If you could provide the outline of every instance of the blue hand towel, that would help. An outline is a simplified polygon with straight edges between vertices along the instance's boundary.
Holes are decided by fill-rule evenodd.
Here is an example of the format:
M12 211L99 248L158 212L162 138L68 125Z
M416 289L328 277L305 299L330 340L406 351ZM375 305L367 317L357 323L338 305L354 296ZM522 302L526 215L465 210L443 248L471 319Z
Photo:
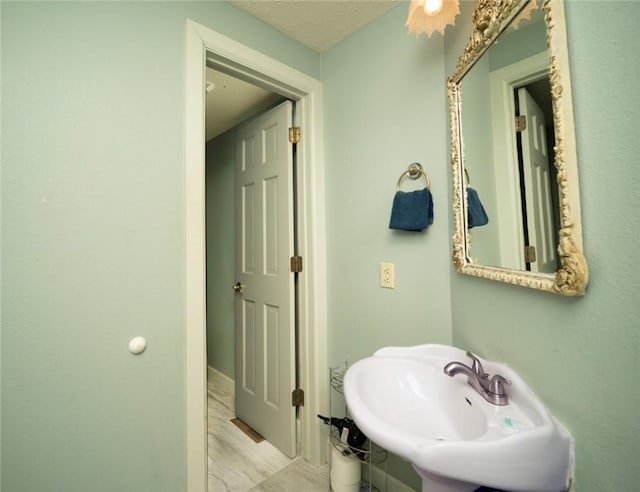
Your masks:
M394 229L412 231L421 231L433 223L434 216L432 196L429 189L425 188L421 190L409 192L397 191L394 197L393 202L389 228Z
M488 217L477 192L475 189L468 187L467 192L468 228L470 229L474 227L486 225L489 221Z

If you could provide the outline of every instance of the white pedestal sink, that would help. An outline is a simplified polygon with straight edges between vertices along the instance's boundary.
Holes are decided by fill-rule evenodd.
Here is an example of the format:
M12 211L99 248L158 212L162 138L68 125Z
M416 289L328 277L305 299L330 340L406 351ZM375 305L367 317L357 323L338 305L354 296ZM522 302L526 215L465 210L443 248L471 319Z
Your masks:
M445 365L451 361L470 362L464 351L451 346L430 344L412 347L390 347L379 350L373 356L357 362L348 369L344 379L344 391L347 405L356 424L373 441L411 462L423 481L423 492L470 492L482 486L517 492L560 492L567 489L573 469L573 439L566 429L560 425L518 375L506 365L480 359L486 373L503 375L512 382L507 388L509 403L501 407L488 402L469 385L464 375L448 376L443 371Z

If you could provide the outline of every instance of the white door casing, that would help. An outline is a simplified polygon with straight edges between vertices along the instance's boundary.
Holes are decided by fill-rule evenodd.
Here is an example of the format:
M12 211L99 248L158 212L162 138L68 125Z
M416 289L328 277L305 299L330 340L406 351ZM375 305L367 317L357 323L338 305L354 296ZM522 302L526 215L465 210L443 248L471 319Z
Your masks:
M551 185L550 168L545 121L545 115L525 87L518 89L518 97L520 114L526 117L526 127L521 133L522 154L525 188L524 196L527 219L527 226L529 245L535 247L536 255L536 260L530 263L531 272L552 273L556 271L558 267L557 256L555 248L556 241L554 233L553 204L551 193Z
M259 52L188 19L186 23L185 134L185 369L186 459L187 491L192 492L207 492L207 447L205 276L205 213L204 180L205 144L204 122L205 84L205 64L225 68L227 72L253 82L296 102L295 126L303 127L303 137L297 148L297 176L296 187L297 205L298 254L304 257L304 270L298 276L299 374L300 386L305 389L305 404L298 412L300 432L300 456L317 466L326 462L326 448L321 424L315 415L327 411L326 285L325 223L322 86L319 81Z
M295 389L294 274L290 272L289 259L294 253L293 202L293 151L288 139L288 128L292 126L293 104L288 100L275 108L250 120L236 131L236 263L235 267L236 279L242 287L236 292L235 309L235 415L254 429L288 457L295 457L295 410L291 403L291 393Z

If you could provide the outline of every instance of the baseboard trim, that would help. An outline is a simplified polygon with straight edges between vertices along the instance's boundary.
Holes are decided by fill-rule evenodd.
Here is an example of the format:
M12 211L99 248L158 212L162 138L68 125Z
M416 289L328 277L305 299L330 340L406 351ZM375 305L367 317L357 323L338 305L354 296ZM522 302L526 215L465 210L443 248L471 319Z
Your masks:
M235 381L223 373L209 365L207 365L207 378L208 382L212 382L215 387L226 394L230 394L233 395L235 391Z

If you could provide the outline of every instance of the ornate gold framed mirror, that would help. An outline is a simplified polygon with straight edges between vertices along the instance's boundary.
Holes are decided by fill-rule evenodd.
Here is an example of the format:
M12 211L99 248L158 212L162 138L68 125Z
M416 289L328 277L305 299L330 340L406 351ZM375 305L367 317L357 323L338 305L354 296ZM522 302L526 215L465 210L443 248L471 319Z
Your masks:
M479 0L473 15L473 25L469 41L448 81L448 93L450 109L454 223L453 262L457 272L569 296L583 295L588 281L588 270L582 247L578 172L563 1L559 0L543 0L539 10L534 0Z

